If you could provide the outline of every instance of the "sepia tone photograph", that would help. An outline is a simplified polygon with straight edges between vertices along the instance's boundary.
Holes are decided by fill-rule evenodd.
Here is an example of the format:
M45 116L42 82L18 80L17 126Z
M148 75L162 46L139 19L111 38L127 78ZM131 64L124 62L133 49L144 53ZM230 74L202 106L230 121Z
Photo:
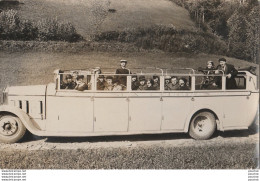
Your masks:
M259 169L259 58L260 36L260 1L256 0L0 0L0 157L0 169L76 169L91 170L110 169L159 170L192 169Z

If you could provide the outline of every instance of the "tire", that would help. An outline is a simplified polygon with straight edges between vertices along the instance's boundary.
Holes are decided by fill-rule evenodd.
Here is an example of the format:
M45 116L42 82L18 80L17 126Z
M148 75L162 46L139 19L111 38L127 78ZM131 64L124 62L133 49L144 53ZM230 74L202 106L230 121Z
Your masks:
M12 115L6 115L1 117L0 118L0 142L5 143L15 143L20 141L24 136L26 132L26 128L23 124L21 120L19 118Z
M216 129L216 119L214 115L212 113L208 112L200 112L193 117L191 121L189 131L189 135L193 138L197 140L204 140L208 139L212 136Z

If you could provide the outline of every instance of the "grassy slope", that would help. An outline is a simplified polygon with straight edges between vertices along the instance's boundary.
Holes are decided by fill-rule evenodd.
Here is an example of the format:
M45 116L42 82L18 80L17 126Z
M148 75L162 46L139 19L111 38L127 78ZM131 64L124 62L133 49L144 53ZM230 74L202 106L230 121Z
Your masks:
M92 34L98 32L123 30L128 28L147 27L158 24L169 25L171 24L178 28L189 29L195 29L195 25L190 19L187 11L184 9L167 0L125 0L121 1L115 0L86 0L88 1L80 0L23 0L24 4L20 6L20 13L24 19L38 20L44 18L50 18L57 17L58 19L71 22L76 28L80 34L87 38ZM109 13L108 9L115 9L116 13Z
M217 64L219 56L213 55L200 54L198 55L176 54L157 52L137 52L133 53L123 52L113 52L108 53L102 52L93 52L69 54L70 53L23 53L19 52L15 53L7 53L1 52L0 57L0 90L6 85L15 85L46 84L53 81L53 71L58 68L63 69L69 69L92 68L97 66L104 67L110 67L116 69L119 65L119 59L127 59L129 62L128 67L131 69L137 67L149 67L153 66L162 67L188 67L192 68L205 67L207 61L212 60ZM237 67L242 67L254 64L233 58L227 58L229 62Z

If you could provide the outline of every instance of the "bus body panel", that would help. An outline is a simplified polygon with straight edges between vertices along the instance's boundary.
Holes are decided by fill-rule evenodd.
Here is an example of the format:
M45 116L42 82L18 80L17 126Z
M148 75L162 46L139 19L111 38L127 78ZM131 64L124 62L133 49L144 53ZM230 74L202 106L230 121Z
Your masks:
M46 112L47 118L47 130L50 131L62 131L67 132L65 131L76 132L92 132L93 130L93 102L90 97L72 97L68 96L64 97L59 97L58 95L56 96L47 96L47 108Z
M184 130L185 124L186 121L190 114L191 114L191 110L193 109L193 104L192 97L181 97L176 96L172 97L163 97L162 110L163 119L162 122L161 130Z
M159 97L144 97L140 98L136 97L137 98L130 98L129 101L129 119L130 117L129 124L129 132L136 131L160 131L161 127L162 113L162 102Z
M127 99L123 97L113 98L105 98L99 97L94 99L94 132L127 132L128 126L128 103Z

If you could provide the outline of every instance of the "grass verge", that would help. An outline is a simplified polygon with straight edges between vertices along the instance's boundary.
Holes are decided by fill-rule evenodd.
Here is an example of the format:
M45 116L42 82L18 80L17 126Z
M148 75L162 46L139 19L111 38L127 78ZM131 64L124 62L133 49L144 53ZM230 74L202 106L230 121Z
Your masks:
M257 167L255 152L256 148L256 144L252 144L234 144L218 146L178 147L161 147L129 148L124 148L90 149L84 150L80 149L76 150L49 150L27 151L0 151L0 168L11 169L248 169Z

